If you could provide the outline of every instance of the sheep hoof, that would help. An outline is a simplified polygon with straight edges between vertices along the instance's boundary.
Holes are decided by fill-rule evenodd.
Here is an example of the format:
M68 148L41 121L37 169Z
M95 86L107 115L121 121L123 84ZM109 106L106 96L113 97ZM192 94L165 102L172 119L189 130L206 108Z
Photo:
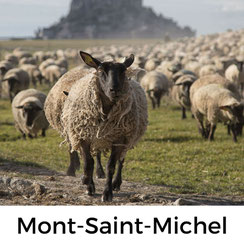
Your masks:
M102 196L102 202L112 202L112 200L113 196L112 191L107 190L105 189Z
M99 179L104 179L105 178L105 174L103 170L102 169L98 169L97 171L96 169L96 177Z
M87 185L87 189L86 193L90 196L93 196L95 193L95 187L94 183L90 183L92 184Z
M76 176L75 171L74 169L68 168L67 173L66 171L67 176L70 176L75 177Z
M120 187L122 182L114 181L112 185L113 186L113 190L118 191L120 191Z

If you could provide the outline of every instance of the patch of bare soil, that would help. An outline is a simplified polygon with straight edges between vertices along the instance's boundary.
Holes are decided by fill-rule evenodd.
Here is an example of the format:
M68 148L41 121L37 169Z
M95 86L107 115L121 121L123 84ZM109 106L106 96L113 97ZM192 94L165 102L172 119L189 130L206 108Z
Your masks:
M120 192L114 192L113 203L102 203L101 198L105 181L104 179L95 179L96 190L96 194L91 197L86 194L86 186L82 185L80 177L69 177L64 175L64 173L55 172L45 168L39 168L20 165L13 163L6 162L0 164L0 205L244 205L244 197L232 196L221 197L205 195L186 195L168 194L166 187L149 185L138 183L123 181ZM30 175L32 177L19 177L20 174Z

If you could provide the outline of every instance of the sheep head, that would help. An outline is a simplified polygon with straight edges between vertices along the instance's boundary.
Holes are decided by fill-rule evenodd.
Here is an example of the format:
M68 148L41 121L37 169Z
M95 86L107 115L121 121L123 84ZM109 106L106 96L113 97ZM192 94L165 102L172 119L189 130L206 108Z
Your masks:
M22 105L15 107L18 109L22 109L22 115L25 119L26 126L31 127L32 127L33 123L35 119L43 109L37 104L33 102L27 102Z
M109 62L101 62L98 60L92 57L90 54L80 51L80 55L83 60L87 65L96 69L97 70L96 74L99 80L100 84L100 86L105 96L111 101L115 101L123 94L123 90L126 79L126 69L131 66L134 61L134 56L132 53L128 58L127 57L123 63Z

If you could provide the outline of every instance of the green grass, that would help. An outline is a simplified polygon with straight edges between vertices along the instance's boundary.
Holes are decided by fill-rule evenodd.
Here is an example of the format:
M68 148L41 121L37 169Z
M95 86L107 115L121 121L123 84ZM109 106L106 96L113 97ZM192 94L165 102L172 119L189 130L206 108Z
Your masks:
M244 138L238 138L238 143L233 143L231 137L227 135L227 131L225 126L220 123L217 127L214 142L209 142L202 139L198 133L196 123L189 113L186 120L181 120L181 112L179 108L168 99L164 99L161 108L152 111L149 103L149 124L147 132L137 146L132 150L128 152L123 172L123 178L127 180L165 186L168 193L195 193L195 194L244 196ZM69 159L66 146L58 147L62 140L55 130L49 129L46 138L39 137L33 140L27 139L25 142L21 137L20 133L14 128L10 102L5 100L0 100L0 167L3 162L13 162L21 166L38 167L42 167L57 171L66 171L68 165ZM9 51L19 46L31 51L40 50L55 50L61 48L71 48L84 49L91 46L118 44L123 44L138 45L148 43L155 43L159 40L65 40L43 41L34 40L30 41L0 41L0 55L7 50ZM37 87L47 94L49 89L47 86ZM105 165L106 160L103 156L103 164ZM75 63L71 63L70 67L74 67ZM81 174L82 170L77 173Z
M220 123L217 128L214 142L209 142L202 139L198 133L195 120L191 118L190 113L188 113L188 118L183 121L180 118L181 112L179 108L165 98L163 104L160 108L153 111L149 104L149 124L147 132L135 149L130 151L127 155L126 161L123 173L124 179L132 181L154 184L165 186L169 193L189 193L215 195L233 195L244 196L244 138L239 138L238 143L233 143L231 137L227 135L226 128ZM0 107L1 114L0 121L0 163L6 161L13 161L22 165L33 167L43 167L57 171L65 171L68 164L68 157L66 146L58 147L62 140L54 130L48 129L46 138L39 137L32 140L28 139L24 141L14 127L11 111L10 103L5 100L0 100ZM103 156L104 165L106 160ZM44 86L43 90L47 90Z

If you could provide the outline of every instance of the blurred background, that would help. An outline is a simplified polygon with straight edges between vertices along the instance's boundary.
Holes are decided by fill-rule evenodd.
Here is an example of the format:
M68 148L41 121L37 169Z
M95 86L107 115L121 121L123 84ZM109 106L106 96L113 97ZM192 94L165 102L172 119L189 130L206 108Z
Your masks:
M225 31L232 28L233 30L243 28L244 18L244 0L202 0L166 0L162 1L158 0L143 0L143 6L151 7L157 15L161 14L163 17L171 19L176 22L181 27L189 26L190 28L196 32L196 35L208 34ZM70 6L72 2L79 2L81 1L61 0L44 0L40 1L32 0L0 0L0 35L1 39L5 38L22 37L35 37L35 34L38 28L45 28L49 27L55 23L58 23L62 17L66 17L70 11ZM79 14L82 19L82 15L88 13ZM105 1L97 1L101 3Z

